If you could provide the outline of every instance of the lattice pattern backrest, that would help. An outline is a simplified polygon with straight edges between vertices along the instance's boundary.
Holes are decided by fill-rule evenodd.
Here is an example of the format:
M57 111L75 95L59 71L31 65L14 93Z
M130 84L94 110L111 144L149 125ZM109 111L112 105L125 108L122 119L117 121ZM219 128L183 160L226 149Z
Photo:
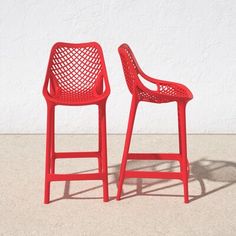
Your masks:
M54 86L56 85L60 91L72 94L80 94L86 93L91 91L95 85L95 82L102 70L101 56L97 48L92 46L77 47L60 45L56 47L52 55L50 71Z
M124 72L126 80L126 82L131 93L133 93L135 82L138 78L138 66L133 54L131 50L128 45L124 44L119 47L119 51L121 59Z

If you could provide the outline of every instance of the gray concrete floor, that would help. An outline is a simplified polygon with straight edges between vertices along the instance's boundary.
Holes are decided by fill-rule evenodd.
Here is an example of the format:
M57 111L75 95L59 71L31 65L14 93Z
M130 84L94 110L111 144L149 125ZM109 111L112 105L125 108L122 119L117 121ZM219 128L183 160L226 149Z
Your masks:
M123 199L118 202L114 199L116 194L118 173L124 141L124 135L108 135L109 180L110 202L103 204L101 181L84 181L62 182L52 183L51 198L52 202L48 205L43 204L45 135L0 135L0 211L1 215L0 224L0 235L150 235L235 235L236 228L236 135L188 135L189 160L191 164L191 175L189 184L190 198L190 204L183 204L183 192L181 182L176 180L138 179L131 179L125 182ZM174 152L178 150L177 135L134 135L132 140L131 151L142 152ZM71 151L96 150L97 139L96 135L58 135L56 139L57 151ZM97 165L96 160L58 160L56 167L57 173L73 173L83 171L96 171ZM151 161L135 161L128 163L128 168L142 168L146 170L174 170L178 167L178 163Z

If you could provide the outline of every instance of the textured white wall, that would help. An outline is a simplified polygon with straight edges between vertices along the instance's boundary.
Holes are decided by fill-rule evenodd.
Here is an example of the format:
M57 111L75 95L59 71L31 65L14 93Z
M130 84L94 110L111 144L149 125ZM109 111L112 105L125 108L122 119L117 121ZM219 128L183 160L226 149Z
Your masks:
M183 0L179 1L167 0L137 0L133 1L121 0L117 1L105 0L64 1L60 0L26 0L6 1L0 0L0 107L1 111L0 120L0 133L43 133L45 129L46 107L41 93L50 49L53 43L57 41L74 42L99 41L104 50L105 58L112 92L107 105L108 121L108 132L113 133L125 133L131 97L126 86L117 49L120 43L125 42L130 44L141 66L146 73L153 76L157 76L164 80L171 80L186 84L192 91L194 95L194 101L190 102L187 111L188 131L192 133L236 133L236 0ZM177 131L176 114L175 104L156 105L152 104L142 104L138 112L135 127L135 132L144 133L173 133ZM97 132L96 107L70 108L59 108L57 112L57 131L65 133L92 133Z

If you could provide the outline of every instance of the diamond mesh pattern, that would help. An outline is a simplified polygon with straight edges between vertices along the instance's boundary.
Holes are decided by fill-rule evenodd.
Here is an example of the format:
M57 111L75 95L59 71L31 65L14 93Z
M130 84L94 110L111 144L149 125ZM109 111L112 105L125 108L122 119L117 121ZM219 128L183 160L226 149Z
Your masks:
M136 87L136 80L140 81L138 75L141 69L140 69L138 64L131 50L128 45L124 44L119 48L120 55L125 76L128 87L131 93L137 88L137 95L139 100L158 103L164 103L173 101L177 101L179 99L191 99L192 95L190 91L183 85L171 82L166 81L156 80L157 90L155 91L145 88L145 91L138 86Z
M120 54L121 59L124 72L126 80L126 82L131 93L133 93L134 88L136 79L138 79L138 69L135 61L133 55L132 57L132 52L126 47L124 47L125 53L126 54Z
M99 53L96 47L76 47L62 46L56 48L52 56L52 60L50 70L51 78L53 86L55 91L55 95L59 100L70 101L85 101L97 95L94 92L95 85L98 78L103 68L102 67L101 58Z
M178 100L176 99L179 98L185 98L189 97L185 89L180 86L170 86L172 85L164 84L160 83L157 91L159 92L158 96L157 93L151 91L147 92L145 90L145 92L140 89L138 89L138 95L140 100L144 101L160 103L164 103L174 101Z

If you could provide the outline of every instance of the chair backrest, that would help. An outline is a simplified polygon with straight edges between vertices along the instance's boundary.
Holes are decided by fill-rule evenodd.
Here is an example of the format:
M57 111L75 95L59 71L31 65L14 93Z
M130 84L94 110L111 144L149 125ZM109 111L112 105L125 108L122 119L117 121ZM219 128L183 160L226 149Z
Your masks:
M131 93L135 92L134 91L135 84L138 78L139 68L140 70L140 68L134 55L132 51L128 45L126 44L122 44L118 49L120 56L126 81L126 82Z
M105 64L103 55L102 50L99 44L95 42L78 44L64 43L59 42L54 45L51 51L49 62L48 66L47 75L50 79L50 87L51 93L55 94L59 92L64 92L72 94L85 94L90 92L95 86L101 75L107 76Z

